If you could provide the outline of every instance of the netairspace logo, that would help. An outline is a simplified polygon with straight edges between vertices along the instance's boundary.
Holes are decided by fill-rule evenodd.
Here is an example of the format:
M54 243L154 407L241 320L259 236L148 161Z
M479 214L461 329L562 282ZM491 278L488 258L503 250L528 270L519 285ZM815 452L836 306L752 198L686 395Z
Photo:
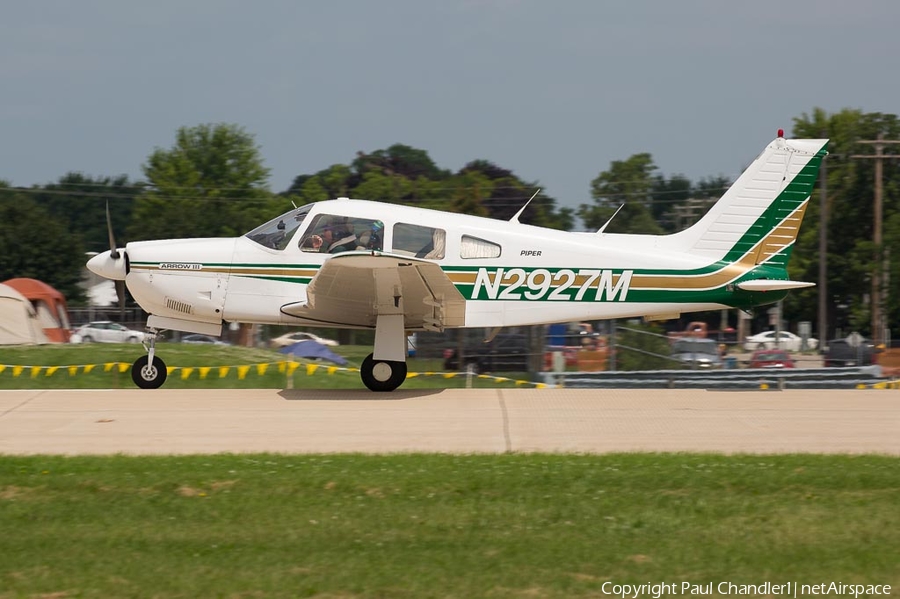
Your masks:
M817 596L851 596L855 598L862 596L886 596L891 594L891 586L880 584L847 584L840 582L824 582L816 584L803 584L795 582L776 583L766 582L755 584L741 584L725 581L716 583L712 582L699 584L686 581L675 583L667 583L619 584L607 581L601 586L601 592L605 595L615 596L624 599L636 599L642 597L651 597L655 599L665 596L681 595L688 596L722 595L755 596L783 596L788 597Z

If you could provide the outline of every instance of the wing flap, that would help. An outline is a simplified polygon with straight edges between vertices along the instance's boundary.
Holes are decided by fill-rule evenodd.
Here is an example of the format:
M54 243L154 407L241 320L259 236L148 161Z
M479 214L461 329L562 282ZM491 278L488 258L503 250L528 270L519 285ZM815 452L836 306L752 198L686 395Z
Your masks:
M392 255L344 254L327 260L310 283L307 292L307 301L283 305L282 313L319 322L353 327L374 328L378 315L403 314L405 328L411 330L442 330L448 327L459 327L465 325L465 300L441 268L434 262Z

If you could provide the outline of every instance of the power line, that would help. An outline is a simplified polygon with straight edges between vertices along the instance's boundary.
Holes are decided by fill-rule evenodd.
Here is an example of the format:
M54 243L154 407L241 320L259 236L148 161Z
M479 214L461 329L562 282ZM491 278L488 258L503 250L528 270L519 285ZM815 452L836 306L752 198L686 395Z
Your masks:
M294 197L274 194L266 198L222 195L214 197L202 196L163 194L153 188L142 186L117 186L109 188L101 184L75 184L82 187L97 188L102 191L84 191L61 188L42 188L36 187L24 188L18 187L0 188L0 195L4 192L37 195L52 195L76 197L92 197L110 199L130 199L153 197L155 199L174 200L213 201L229 200L255 202L264 202ZM649 204L675 204L693 199L716 200L716 196L698 198L692 195L685 199L665 199L658 196L679 194L683 195L686 190L664 190L655 192L626 192L613 194L615 198L624 197L650 197ZM519 197L492 197L480 198L481 201L493 201L500 205L514 206L531 196L524 194ZM477 191L476 187L443 186L445 187L430 187L428 191ZM688 189L689 195L699 191L705 195L711 192L726 191L729 187ZM453 198L440 198L416 197L421 201L449 201ZM209 193L238 189L223 187L221 188L205 188ZM492 190L514 189L519 191L523 188L515 186L496 186ZM551 196L540 194L536 200L557 200ZM121 192L129 188L139 193L130 194ZM266 190L260 189L255 191L273 193Z

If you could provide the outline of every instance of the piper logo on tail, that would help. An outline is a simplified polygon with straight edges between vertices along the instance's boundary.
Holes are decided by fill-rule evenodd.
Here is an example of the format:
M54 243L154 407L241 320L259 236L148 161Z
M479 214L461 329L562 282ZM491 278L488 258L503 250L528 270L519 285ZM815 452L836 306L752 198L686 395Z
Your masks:
M492 269L482 268L478 270L469 299L551 301L625 301L633 274L633 270L625 270L618 273L608 269L542 269L502 268Z

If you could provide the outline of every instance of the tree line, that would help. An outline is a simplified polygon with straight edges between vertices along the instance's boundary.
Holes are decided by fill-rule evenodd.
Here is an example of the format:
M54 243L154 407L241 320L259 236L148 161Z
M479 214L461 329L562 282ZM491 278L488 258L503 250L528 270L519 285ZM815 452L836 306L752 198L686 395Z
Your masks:
M143 179L133 181L124 176L91 176L75 172L66 173L55 182L22 189L0 181L0 280L16 277L36 277L58 288L74 306L86 301L80 282L87 252L102 252L109 246L105 212L108 204L118 245L143 239L240 235L294 205L346 196L439 209L509 220L540 187L539 181L522 179L510 170L483 159L472 160L456 172L438 167L424 150L400 144L366 153L360 151L346 164L336 164L318 172L297 175L286 191L269 190L269 174L253 135L235 124L205 124L178 129L172 147L154 149L142 166ZM871 279L875 271L890 281L900 280L900 167L894 159L883 160L883 247L873 247L875 161L853 158L873 151L860 140L900 139L900 127L896 115L847 109L833 114L817 108L794 119L792 137L830 137L827 165L827 242L829 334L837 327L870 335ZM542 190L519 219L525 223L572 231L577 216L588 230L597 230L622 206L606 230L610 232L666 234L682 229L699 219L732 182L721 175L692 181L680 174L663 175L649 153L640 153L613 162L589 183L592 202L573 209L559 206L557 200ZM817 182L789 268L793 279L818 281L821 193ZM783 305L787 321L817 321L818 288L793 291ZM887 323L900 323L900 294L885 282Z

